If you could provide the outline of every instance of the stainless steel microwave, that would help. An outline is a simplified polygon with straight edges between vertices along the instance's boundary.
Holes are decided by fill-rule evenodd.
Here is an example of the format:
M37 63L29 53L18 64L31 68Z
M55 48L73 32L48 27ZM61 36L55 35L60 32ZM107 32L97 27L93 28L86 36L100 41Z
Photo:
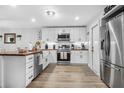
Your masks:
M70 41L70 33L61 33L63 34L58 34L58 41Z

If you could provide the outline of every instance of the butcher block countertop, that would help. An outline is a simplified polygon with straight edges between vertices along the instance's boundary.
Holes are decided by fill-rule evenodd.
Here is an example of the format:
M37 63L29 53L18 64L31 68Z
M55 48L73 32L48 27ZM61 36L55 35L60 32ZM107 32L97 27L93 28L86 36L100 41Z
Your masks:
M88 49L73 49L70 51L88 51Z
M58 49L40 49L43 51L53 51Z
M43 51L53 51L55 49L39 49L41 50L37 50L28 52L19 53L16 51L12 51L0 52L0 56L25 56L33 54L39 53ZM70 50L73 51L88 51L88 49L72 49L74 50ZM56 48L55 50L57 50Z
M19 53L15 51L10 51L4 52L0 52L0 56L25 56L38 53L42 52L42 50L36 50L34 51L27 52L21 53Z

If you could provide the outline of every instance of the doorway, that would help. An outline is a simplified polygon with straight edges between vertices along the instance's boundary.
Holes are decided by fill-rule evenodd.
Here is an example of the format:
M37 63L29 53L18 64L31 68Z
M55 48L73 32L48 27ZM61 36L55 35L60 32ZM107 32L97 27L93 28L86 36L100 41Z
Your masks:
M100 50L99 36L99 25L97 24L95 25L91 28L91 49L90 50L91 54L90 52L91 58L90 56L91 60L91 67L96 74L99 75L100 71L100 59L99 61L100 57L99 59L100 52L99 48Z

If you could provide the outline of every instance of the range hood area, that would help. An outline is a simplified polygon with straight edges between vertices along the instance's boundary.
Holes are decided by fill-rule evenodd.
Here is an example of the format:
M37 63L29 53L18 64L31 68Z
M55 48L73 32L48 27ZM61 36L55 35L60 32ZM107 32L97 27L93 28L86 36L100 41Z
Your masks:
M13 7L9 5L0 5L0 88L124 88L124 26L124 5L17 5Z

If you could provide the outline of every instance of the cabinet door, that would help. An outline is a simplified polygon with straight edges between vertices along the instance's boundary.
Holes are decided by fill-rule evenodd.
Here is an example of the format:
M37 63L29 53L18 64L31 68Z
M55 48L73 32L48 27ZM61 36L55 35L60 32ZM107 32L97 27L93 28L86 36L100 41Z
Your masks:
M53 28L49 28L48 31L48 40L51 42L55 42L56 40L56 30Z
M76 51L75 53L76 59L76 63L82 63L82 57L83 57L81 53L79 52L81 51Z
M4 86L2 86L3 80L2 81L3 74L2 76L3 71L2 73L3 69L3 67L2 56L0 56L0 88Z
M49 33L47 29L42 29L42 40L45 41L49 41Z
M43 58L45 59L50 63L57 63L57 53L55 49L55 51L53 50L51 51L44 51L43 54Z
M81 63L80 60L81 62L80 58L80 55L79 51L71 51L71 63Z
M49 43L49 41L53 42L57 41L57 33L55 28L45 28L43 29L42 30L42 40L44 41L48 41Z
M78 63L83 64L88 62L88 51L71 51L71 63Z
M52 29L50 35L48 36L50 36L52 41L56 42L57 40L58 34L58 30L55 28L50 28Z
M57 63L57 54L56 50L54 51L55 50L51 51L50 52L49 59L50 63Z
M79 36L79 32L75 27L73 30L73 41L76 42L78 41Z
M70 30L70 41L73 42L74 42L74 32L72 28Z
M83 63L88 63L88 51L83 51Z
M86 28L84 27L85 28L81 28L77 29L79 30L79 39L78 40L79 42L86 41Z
M75 63L75 52L73 51L71 51L71 63Z
M49 60L49 51L43 51L43 60L48 62Z

